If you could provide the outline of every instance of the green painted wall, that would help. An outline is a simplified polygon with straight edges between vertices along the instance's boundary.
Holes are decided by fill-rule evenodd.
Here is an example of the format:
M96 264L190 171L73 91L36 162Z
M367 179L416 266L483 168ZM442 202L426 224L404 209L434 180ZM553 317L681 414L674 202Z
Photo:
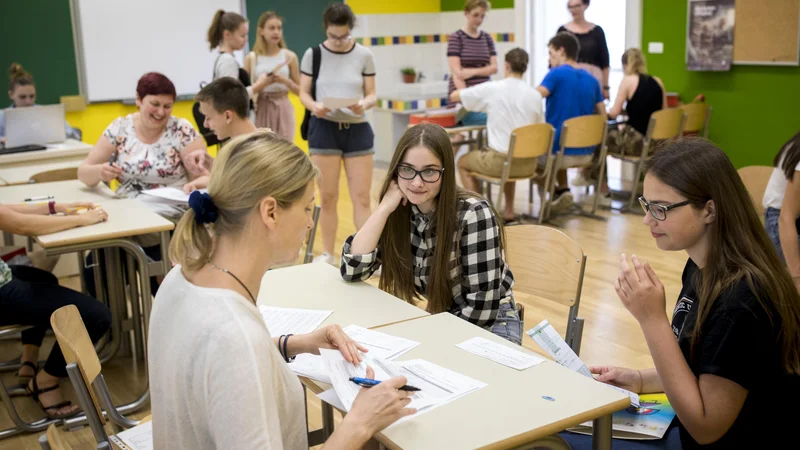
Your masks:
M642 49L647 49L648 42L664 42L664 54L647 54L649 72L661 78L669 92L679 92L682 101L690 101L698 94L704 94L707 101L713 108L708 137L724 150L737 168L750 165L771 165L771 160L782 144L800 130L800 67L754 66L733 66L729 72L691 72L686 70L685 55L687 0L644 0Z
M58 103L61 95L77 95L79 91L69 6L69 0L0 0L0 50L0 79L3 85L0 95L0 106L4 107L10 102L7 97L8 69L12 62L18 62L33 75L36 83L38 103L47 104Z
M454 11L463 11L465 4L465 0L441 0L441 12ZM494 9L505 9L514 8L514 0L490 0L491 8ZM557 1L555 0L547 0L550 1Z

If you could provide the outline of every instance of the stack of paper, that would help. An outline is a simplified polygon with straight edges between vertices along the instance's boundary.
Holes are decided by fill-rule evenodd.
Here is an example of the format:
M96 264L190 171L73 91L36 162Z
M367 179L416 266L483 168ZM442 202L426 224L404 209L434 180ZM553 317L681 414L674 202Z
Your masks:
M455 346L474 354L491 360L500 364L519 370L524 370L541 363L545 361L542 357L516 350L482 337L475 337Z
M143 190L141 193L148 196L157 198L160 201L164 201L167 203L178 203L187 204L190 196L180 189L172 187L162 187L164 188L159 188L147 190ZM207 188L198 190L203 193L207 192Z
M348 336L366 348L370 357L386 360L392 360L419 345L419 342L364 328L356 325L351 325L343 329ZM304 354L298 356L289 366L291 370L298 375L326 383L331 384L330 378L320 356Z
M304 334L313 332L331 315L333 311L325 310L313 310L273 307L260 305L259 309L270 333L270 336L275 337L288 334Z
M334 390L341 406L346 412L351 409L361 387L349 380L353 377L365 377L367 364L375 371L375 379L383 381L396 376L406 376L408 385L421 389L411 397L410 408L415 408L419 411L413 417L450 402L486 386L485 383L441 367L427 361L419 359L396 363L370 357L366 355L364 361L357 366L347 362L338 351L321 349L321 356L331 378ZM321 397L331 399L332 395L330 392ZM328 403L336 404L335 398ZM407 417L398 422L409 419Z
M115 435L109 437L115 449L126 450L149 450L154 449L152 433L152 422L147 422L123 431Z
M663 438L675 415L674 411L665 394L645 394L640 397L641 407L632 406L612 414L612 436L619 439L652 440ZM568 428L568 431L591 435L593 423L589 421L572 428Z
M526 332L534 341L561 365L580 373L590 378L594 378L588 367L580 359L555 330L547 320L544 320ZM638 394L606 383L605 385L630 397L631 404L638 407L640 403Z

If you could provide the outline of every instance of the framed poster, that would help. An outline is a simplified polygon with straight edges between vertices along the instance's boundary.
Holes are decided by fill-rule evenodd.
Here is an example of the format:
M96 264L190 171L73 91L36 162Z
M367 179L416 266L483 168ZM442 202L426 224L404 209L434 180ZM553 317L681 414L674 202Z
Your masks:
M735 0L689 0L688 6L686 57L687 69L695 71L725 71L730 70L733 58L734 27L735 21Z

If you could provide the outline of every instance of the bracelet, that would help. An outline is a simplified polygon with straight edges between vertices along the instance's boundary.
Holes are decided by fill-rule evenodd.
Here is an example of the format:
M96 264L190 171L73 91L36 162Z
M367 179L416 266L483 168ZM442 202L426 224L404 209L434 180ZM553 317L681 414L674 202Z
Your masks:
M283 355L284 359L287 363L291 362L295 360L295 357L288 357L288 353L287 348L288 338L293 334L289 334L284 336L283 345Z
M48 203L49 211L50 215L55 215L56 213L55 206L55 202L54 200L50 200Z
M286 359L284 353L283 355L282 341L285 337L285 335L282 335L278 337L278 342L277 346L280 354L282 358Z

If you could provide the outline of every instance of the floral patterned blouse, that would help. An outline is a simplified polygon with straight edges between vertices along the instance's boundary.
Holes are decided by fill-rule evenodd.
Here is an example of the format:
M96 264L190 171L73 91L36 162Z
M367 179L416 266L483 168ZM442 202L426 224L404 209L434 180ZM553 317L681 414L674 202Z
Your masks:
M0 258L0 288L7 284L12 280L12 273L9 266Z
M143 190L170 186L180 188L189 181L188 174L181 160L180 153L183 149L200 136L188 120L171 116L168 121L165 130L156 143L148 144L139 141L134 128L133 113L113 121L102 134L116 147L117 157L116 161L124 173L116 179L120 184L116 195L134 198Z

